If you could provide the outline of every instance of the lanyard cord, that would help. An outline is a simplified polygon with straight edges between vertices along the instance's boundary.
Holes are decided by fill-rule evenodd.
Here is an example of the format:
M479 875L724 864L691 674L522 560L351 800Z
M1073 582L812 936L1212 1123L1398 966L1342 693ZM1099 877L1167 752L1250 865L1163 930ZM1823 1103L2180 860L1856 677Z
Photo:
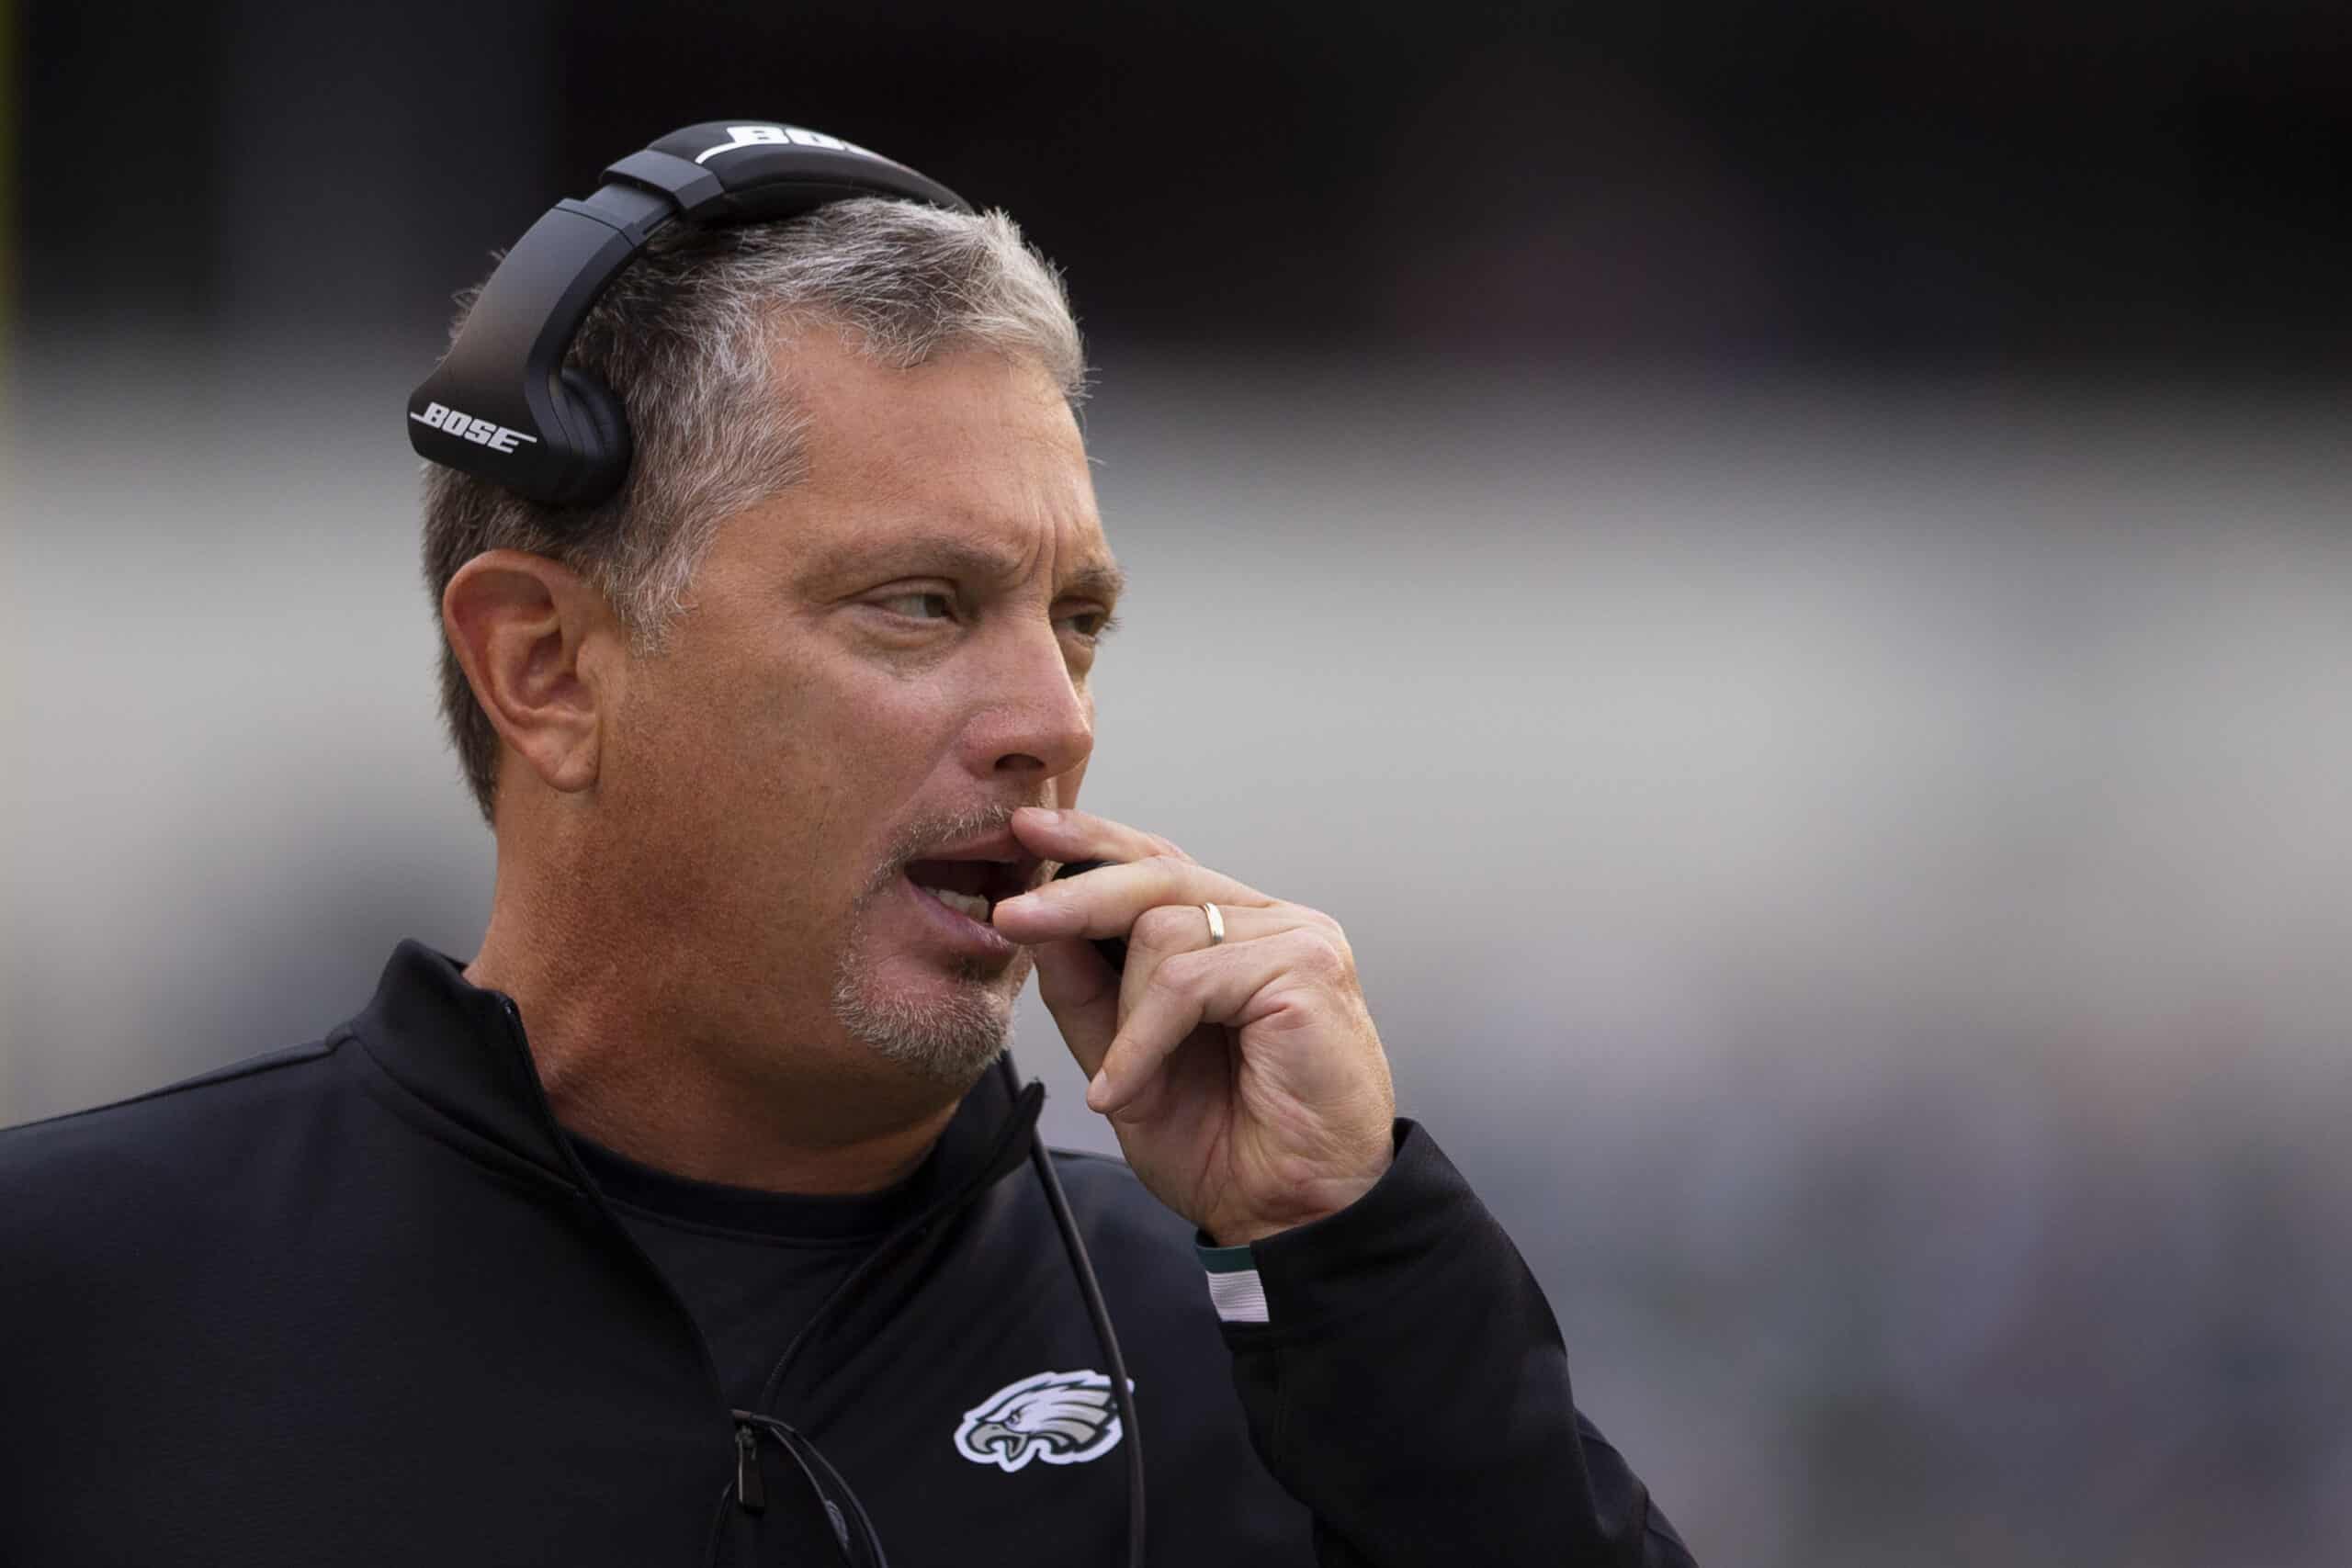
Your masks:
M1140 1432L1127 1372L1101 1290L1049 1154L1041 1139L1033 1137L1029 1156L1042 1184L1076 1276L1098 1339L1103 1349L1122 1425L1128 1485L1128 1568L1145 1568L1145 1483ZM1007 1081L1017 1088L1018 1082L1008 1055L998 1059Z
M774 1438L794 1461L822 1506L845 1560L854 1568L888 1568L888 1559L872 1521L856 1493L811 1440L789 1424L752 1411L734 1410L744 1477L739 1481L738 1491L747 1502L756 1499L759 1510L764 1511L764 1488L756 1480L758 1460L756 1433L763 1432ZM854 1532L849 1520L855 1519Z
M980 1193L1017 1166L1020 1156L1012 1151L1019 1139L1031 1135L1044 1092L1042 1083L1024 1092L1017 1090L1009 1119L978 1170L956 1190L900 1224L842 1280L789 1342L764 1382L759 1398L760 1408L772 1408L781 1392L786 1376L800 1353L846 1301L878 1273L907 1240L926 1235L934 1227L975 1200Z
M1122 1427L1128 1495L1127 1562L1130 1568L1145 1568L1146 1497L1140 1429L1125 1365L1099 1283L1047 1149L1034 1132L1035 1105L1019 1103L1026 1092L1042 1097L1038 1084L1023 1091L1008 1054L999 1057L998 1066L1016 1096L1016 1114L1030 1140L1029 1160L1041 1183L1106 1361ZM802 1434L774 1417L738 1410L739 1432L754 1427L775 1438L796 1461L821 1499L831 1504L832 1489L820 1483L809 1462L812 1457L847 1501L860 1527L861 1545L873 1554L876 1568L885 1564L878 1535L854 1489ZM722 1492L707 1550L714 1562L719 1546L718 1530L731 1502L739 1507L743 1504L740 1483ZM763 1402L774 1393L814 1322L798 1334L769 1377ZM848 1294L847 1287L867 1270L862 1265L820 1310L820 1317ZM942 1209L962 1206L955 1200L921 1216L926 1223ZM844 1521L835 1520L837 1531L845 1531Z

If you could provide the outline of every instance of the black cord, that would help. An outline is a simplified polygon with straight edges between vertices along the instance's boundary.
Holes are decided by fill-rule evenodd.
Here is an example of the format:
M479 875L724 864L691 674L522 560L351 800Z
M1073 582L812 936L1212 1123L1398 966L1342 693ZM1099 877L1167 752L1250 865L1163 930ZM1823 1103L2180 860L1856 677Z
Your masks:
M870 1517L854 1490L805 1433L775 1417L741 1410L732 1412L738 1421L774 1438L798 1467L832 1524L845 1561L854 1568L888 1568L888 1560Z
M808 1456L822 1468L846 1500L862 1533L864 1549L871 1568L888 1568L888 1559L872 1521L856 1493L819 1449L803 1435L797 1435L808 1450Z
M1128 1568L1145 1568L1145 1484L1140 1432L1125 1367L1101 1290L1043 1138L1035 1138L1031 1149L1031 1161L1040 1179L1075 1272L1095 1331L1105 1354L1123 1427L1126 1455L1129 1497ZM1018 1092L1018 1079L1008 1055L998 1059L1009 1082Z

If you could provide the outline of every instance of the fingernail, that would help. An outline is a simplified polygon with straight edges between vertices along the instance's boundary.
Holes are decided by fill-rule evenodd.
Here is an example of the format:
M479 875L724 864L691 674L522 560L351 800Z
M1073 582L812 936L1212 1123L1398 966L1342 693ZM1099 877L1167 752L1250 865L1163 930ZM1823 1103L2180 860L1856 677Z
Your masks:
M1056 824L1061 821L1064 813L1058 808L1034 807L1022 808L1034 812L1038 819L1048 824Z
M1106 1079L1102 1072L1098 1070L1090 1082L1086 1096L1086 1101L1090 1109L1101 1111L1107 1101Z

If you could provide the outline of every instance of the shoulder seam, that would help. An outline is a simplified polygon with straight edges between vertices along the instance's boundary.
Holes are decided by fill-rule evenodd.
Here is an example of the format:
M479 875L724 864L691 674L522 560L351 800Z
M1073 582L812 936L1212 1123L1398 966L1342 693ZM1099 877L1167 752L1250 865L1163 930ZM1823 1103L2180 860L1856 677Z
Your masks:
M347 1027L339 1027L322 1039L281 1048L123 1098L8 1126L6 1132L19 1132L71 1121L310 1062L330 1055L350 1032Z

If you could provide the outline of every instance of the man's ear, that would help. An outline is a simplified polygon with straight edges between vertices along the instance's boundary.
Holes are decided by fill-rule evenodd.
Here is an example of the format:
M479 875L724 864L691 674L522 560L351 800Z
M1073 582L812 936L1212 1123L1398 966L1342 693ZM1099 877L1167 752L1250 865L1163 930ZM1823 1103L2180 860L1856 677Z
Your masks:
M548 558L509 548L478 554L458 569L445 591L441 606L445 633L478 701L508 747L552 789L568 794L589 788L597 781L602 728L617 695L606 679L617 621L600 593L570 569Z

